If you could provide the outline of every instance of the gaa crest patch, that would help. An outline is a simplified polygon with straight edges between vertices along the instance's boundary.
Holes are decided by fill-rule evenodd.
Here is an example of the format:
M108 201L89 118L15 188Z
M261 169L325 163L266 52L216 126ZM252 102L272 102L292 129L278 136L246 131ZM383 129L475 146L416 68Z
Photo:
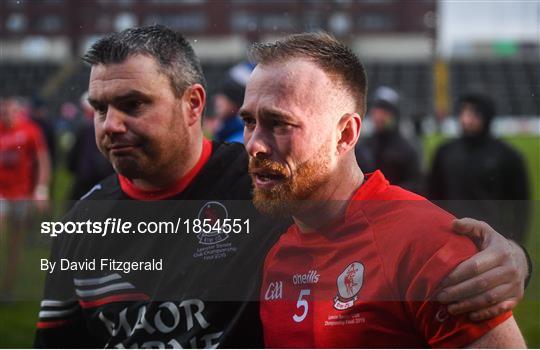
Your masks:
M363 264L359 262L353 262L347 266L337 279L337 288L338 292L334 300L334 307L339 310L344 310L352 307L354 303L357 299L357 295L361 289L363 284L364 270Z
M226 207L222 204L216 201L212 201L206 203L200 210L198 214L198 218L201 222L208 221L212 230L204 230L196 236L199 240L199 243L206 245L213 245L224 241L230 236L223 231L221 225L228 217L228 213Z

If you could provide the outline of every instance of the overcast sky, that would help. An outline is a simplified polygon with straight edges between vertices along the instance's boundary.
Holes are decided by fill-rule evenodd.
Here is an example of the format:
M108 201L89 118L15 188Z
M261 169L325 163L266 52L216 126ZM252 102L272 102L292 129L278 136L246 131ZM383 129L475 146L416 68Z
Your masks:
M440 25L439 29L440 39L439 44L444 53L448 53L454 42L467 40L480 41L505 40L523 40L540 42L540 0L479 0L473 1L439 0L439 11Z

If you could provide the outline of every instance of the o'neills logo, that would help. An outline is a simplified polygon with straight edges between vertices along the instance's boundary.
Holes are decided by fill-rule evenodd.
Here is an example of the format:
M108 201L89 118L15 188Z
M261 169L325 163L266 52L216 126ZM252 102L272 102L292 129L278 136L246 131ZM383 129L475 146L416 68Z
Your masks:
M300 284L313 284L318 283L320 276L317 272L316 270L311 270L307 273L303 274L295 274L293 277L293 284L297 285Z
M212 201L205 204L200 210L198 214L198 218L202 223L207 222L209 223L210 230L203 229L201 233L197 235L200 244L211 245L225 241L230 235L222 230L222 225L228 218L228 213L226 207L218 202Z
M364 266L359 262L353 262L345 268L345 270L337 277L337 283L338 293L334 299L334 307L339 310L344 310L352 307L363 284Z

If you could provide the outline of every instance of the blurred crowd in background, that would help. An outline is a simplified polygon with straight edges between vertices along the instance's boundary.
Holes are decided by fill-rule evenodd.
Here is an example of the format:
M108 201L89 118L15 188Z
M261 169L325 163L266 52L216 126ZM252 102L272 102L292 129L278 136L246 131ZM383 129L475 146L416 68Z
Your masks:
M392 183L426 196L460 217L468 216L486 220L500 232L506 232L521 243L525 242L530 209L528 200L538 198L540 146L540 68L540 36L514 35L514 40L481 37L460 40L450 43L444 40L449 31L440 20L457 16L465 22L476 5L458 4L453 9L447 2L341 1L249 1L117 2L51 1L37 2L8 0L0 3L0 31L3 48L0 66L2 84L0 95L0 244L9 247L7 260L16 266L24 234L36 213L60 216L69 206L64 200L77 200L113 170L97 149L94 138L93 111L87 101L88 68L77 58L98 35L153 22L168 25L184 33L190 40L201 59L208 82L209 99L203 125L207 137L216 141L243 142L243 123L238 114L243 101L245 85L253 66L243 58L246 43L268 40L288 33L309 30L326 30L351 46L365 63L369 81L368 108L356 154L361 169L368 173L380 168ZM515 15L505 7L501 13L487 13L488 17L497 17L500 28L515 27L514 17L522 24L531 21L529 7L533 6L533 25L539 23L540 5L521 2L511 5ZM15 272L9 269L2 276L0 292L6 293L13 287ZM527 137L527 145L520 149L501 140L501 135ZM483 23L480 15L473 24Z

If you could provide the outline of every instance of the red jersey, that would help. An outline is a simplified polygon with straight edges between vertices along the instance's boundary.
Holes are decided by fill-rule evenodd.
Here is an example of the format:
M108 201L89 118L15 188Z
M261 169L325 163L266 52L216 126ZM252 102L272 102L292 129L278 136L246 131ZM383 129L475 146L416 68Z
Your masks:
M346 211L345 219L323 232L301 233L296 225L291 226L270 251L265 260L263 284L261 290L261 315L265 336L265 346L273 348L381 348L463 347L470 344L511 316L510 312L489 321L476 323L468 320L467 316L450 316L445 307L433 300L441 280L461 262L474 254L477 250L470 240L452 233L451 224L453 217L424 198L388 183L381 172L371 174L355 194Z
M46 146L41 132L38 126L26 117L19 116L11 127L7 127L0 121L0 198L13 199L27 199L31 197L34 189L35 183L34 163L38 152L43 150Z

